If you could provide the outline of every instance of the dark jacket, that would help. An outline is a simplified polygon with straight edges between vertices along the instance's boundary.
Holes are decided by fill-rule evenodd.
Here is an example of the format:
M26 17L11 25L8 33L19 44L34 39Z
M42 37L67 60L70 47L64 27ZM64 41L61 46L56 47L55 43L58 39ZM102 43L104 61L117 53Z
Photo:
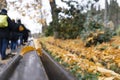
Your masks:
M19 39L19 25L17 23L13 22L12 23L13 28L10 29L10 34L9 38L10 40L14 40L15 41Z
M26 28L24 24L21 23L21 21L17 21L19 22L17 23L20 27L20 25L25 29L23 31L19 31L20 34L22 34L22 39L23 37L24 42L27 42L27 40L29 36L30 30Z
M23 35L24 33L23 37L25 43L26 41L27 43L29 35L30 31L29 29L25 29Z
M8 27L2 28L0 28L0 38L9 38L10 30L12 30L13 26L12 28L12 22L10 18L8 16L7 22L8 20Z
M0 15L7 15L9 17L7 19L8 23L8 27L2 28L0 28L0 38L5 38L9 39L10 35L10 32L18 30L19 29L15 26L14 25L12 21L7 14L7 12L1 12Z

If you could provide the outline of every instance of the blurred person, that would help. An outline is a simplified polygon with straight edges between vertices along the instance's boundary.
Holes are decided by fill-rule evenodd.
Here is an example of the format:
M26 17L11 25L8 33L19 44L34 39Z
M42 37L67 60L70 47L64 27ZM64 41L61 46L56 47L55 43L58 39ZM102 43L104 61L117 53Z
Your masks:
M19 20L18 18L17 23L19 27L19 35L20 45L24 45L24 40L23 42L24 38L24 34L25 26L22 24L20 18Z
M7 14L7 10L6 9L2 9L0 13L0 52L2 61L3 60L7 58L6 51L6 50L8 46L9 38L10 36L10 32L13 30L15 30L13 24L12 25L12 20L10 18ZM4 24L1 23L2 21Z
M18 46L17 43L17 42L19 38L19 30L18 29L19 25L18 27L17 22L16 24L14 19L12 19L13 25L16 29L16 30L11 31L10 34L11 35L10 40L11 41L10 45L11 49L11 52L14 52Z
M28 42L28 39L30 31L29 29L25 28L24 32L23 33L23 39L24 43Z

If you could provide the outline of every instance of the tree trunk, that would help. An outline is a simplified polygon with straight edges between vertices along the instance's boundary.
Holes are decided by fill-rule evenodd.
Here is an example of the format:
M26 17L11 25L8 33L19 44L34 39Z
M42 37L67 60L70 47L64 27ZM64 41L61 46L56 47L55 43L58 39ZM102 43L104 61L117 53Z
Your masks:
M116 30L118 26L119 22L119 6L117 0L110 0L110 4L109 8L110 6L109 10L110 12L109 16L110 18L109 19L114 22L115 26L114 25L114 30Z
M119 7L117 5L116 8L116 19L115 23L116 21L115 25L116 23L115 27L116 25L115 30L118 28L118 22L119 14L118 16L119 11ZM117 4L117 1L116 2Z
M56 7L55 0L49 0L50 2L51 9L52 17L53 20L57 20L58 18L58 16L55 12ZM58 27L56 23L54 23L54 33L53 31L54 35L54 38L59 38L58 31L57 32L57 27Z
M105 0L105 5L104 18L104 22L106 28L107 26L108 14L108 2L109 1Z
M41 9L40 10L41 18L42 30L43 35L44 34L47 27L46 18L43 16L45 16ZM37 0L37 2L41 5L39 6L43 6L42 2L44 1L42 0Z

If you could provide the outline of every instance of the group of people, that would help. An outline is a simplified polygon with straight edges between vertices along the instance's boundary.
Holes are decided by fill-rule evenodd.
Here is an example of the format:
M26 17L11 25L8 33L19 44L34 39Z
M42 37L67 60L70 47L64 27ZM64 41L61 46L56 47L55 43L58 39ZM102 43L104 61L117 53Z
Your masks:
M1 20L0 18L0 49L1 59L3 60L7 58L7 56L6 51L9 45L10 48L12 52L14 50L18 47L16 46L23 45L24 45L25 42L27 42L30 31L31 30L29 30L22 24L20 19L18 19L15 23L15 20L13 19L11 20L9 16L7 14L7 10L6 9L2 9L0 13L1 16L2 14ZM7 16L6 19L7 22L5 22L5 16ZM2 21L2 17L3 18L4 21ZM4 22L4 24L1 23L2 22Z

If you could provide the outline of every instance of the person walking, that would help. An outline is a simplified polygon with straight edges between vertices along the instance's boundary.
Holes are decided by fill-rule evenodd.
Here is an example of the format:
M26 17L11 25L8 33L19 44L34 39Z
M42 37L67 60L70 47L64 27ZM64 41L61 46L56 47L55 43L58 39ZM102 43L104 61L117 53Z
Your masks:
M0 13L0 49L1 59L3 60L7 58L6 51L6 50L8 46L10 36L10 32L13 30L15 30L15 26L14 28L13 23L9 16L7 14L7 10L6 9L2 9Z
M23 39L24 43L28 42L28 38L30 33L30 30L26 28L25 29L23 33L24 35L23 34Z
M17 47L18 47L17 42L19 38L19 30L15 29L17 30L14 30L10 32L11 36L10 41L11 41L10 45L11 49L11 53L15 51ZM13 23L13 26L17 28L18 28L18 25L16 24L14 19L12 19Z
M19 26L19 33L20 45L24 45L24 36L25 26L22 24L20 18L19 20L18 18L17 23Z

